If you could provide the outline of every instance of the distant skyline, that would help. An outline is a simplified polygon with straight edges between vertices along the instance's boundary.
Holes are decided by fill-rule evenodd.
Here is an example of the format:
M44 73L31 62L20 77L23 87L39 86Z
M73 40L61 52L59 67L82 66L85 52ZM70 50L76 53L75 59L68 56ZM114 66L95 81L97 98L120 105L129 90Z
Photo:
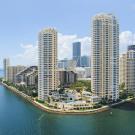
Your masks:
M5 1L0 0L0 43L0 67L4 66L2 65L3 58L8 57L11 59L11 63L14 65L26 64L24 65L35 64L37 61L37 45L38 33L42 28L51 27L56 28L59 33L58 40L58 47L59 59L68 58L72 58L72 42L77 41L82 41L82 55L86 54L88 55L90 51L90 46L91 18L96 14L101 12L112 13L118 18L120 26L120 52L126 51L127 45L134 43L135 39L135 1L131 0L121 0L117 1L111 0L108 1L104 0L101 1L97 0L92 1L88 0L56 0L58 1L50 0L13 0L11 1L7 0L3 0Z

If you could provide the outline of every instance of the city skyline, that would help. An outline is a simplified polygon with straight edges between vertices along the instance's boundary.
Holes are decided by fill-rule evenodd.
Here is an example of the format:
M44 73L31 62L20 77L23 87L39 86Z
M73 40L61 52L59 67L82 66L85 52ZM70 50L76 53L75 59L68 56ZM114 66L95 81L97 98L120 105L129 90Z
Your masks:
M126 51L128 45L133 41L135 41L135 37L134 32L135 32L134 25L134 19L133 21L134 16L133 12L135 11L135 2L126 0L122 7L118 7L122 2L122 0L118 1L116 5L112 0L108 2L104 1L100 2L96 1L91 2L87 0L85 2L79 1L64 1L64 2L60 0L56 2L53 1L53 6L51 1L41 1L43 0L33 2L31 0L26 2L25 0L20 2L15 1L9 2L1 2L0 15L1 13L1 21L0 44L1 44L0 48L1 52L0 63L0 67L2 67L2 60L6 57L10 57L13 62L13 65L20 64L20 62L25 65L29 64L29 61L32 61L31 64L34 64L38 61L33 59L33 57L37 56L37 39L36 35L41 29L45 27L52 26L56 28L58 32L58 42L59 46L58 47L59 59L68 58L72 58L72 43L75 41L79 41L83 42L82 45L82 55L88 54L90 47L90 40L89 36L91 33L89 32L90 24L90 19L96 14L102 12L112 13L119 18L120 26L120 51L122 52ZM48 12L49 8L52 4L54 11ZM81 14L80 13L80 6L82 7ZM47 8L44 8L44 5L48 5ZM62 10L65 14L60 14ZM31 8L31 1L33 5ZM67 53L64 53L66 49ZM42 8L42 10L37 10Z
M0 0L0 88L0 135L11 135L15 134L20 135L26 134L27 135L121 135L126 134L135 135L135 130L134 126L135 122L135 39L135 13L135 1L131 0L121 0L117 1L111 0L108 1L90 0L25 0L21 1L15 0L10 1L6 0L4 1Z

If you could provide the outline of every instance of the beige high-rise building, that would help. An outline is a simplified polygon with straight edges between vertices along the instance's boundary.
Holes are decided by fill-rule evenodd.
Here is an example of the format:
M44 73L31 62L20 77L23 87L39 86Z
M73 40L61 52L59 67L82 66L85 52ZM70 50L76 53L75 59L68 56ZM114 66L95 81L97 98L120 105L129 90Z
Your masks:
M119 72L120 72L119 76L120 80L119 78L119 84L123 84L124 82L125 86L125 89L130 93L134 93L135 95L135 45L129 45L128 48L127 52L120 57L120 65Z
M126 78L125 87L128 91L130 93L134 93L135 95L135 45L131 45L129 46L128 47L127 55L126 70Z
M16 76L18 73L26 68L27 67L23 66L17 65L19 66L8 66L7 71L8 75L7 73L7 79L9 82L16 83Z
M125 84L126 83L126 79L127 65L127 54L122 54L119 59L119 85L123 84L124 83Z
M46 28L48 29L43 29L39 34L38 42L39 54L39 63L38 68L39 72L38 73L38 99L43 101L48 99L48 96L50 92L56 90L57 88L58 83L57 68L57 31L55 29L51 28Z
M4 69L4 78L6 82L8 79L8 69L7 71L8 67L9 65L10 67L10 59L9 58L5 58L3 61Z
M101 13L102 14L97 14L97 15L93 17L92 22L92 65L92 89L93 95L96 95L102 98L105 98L109 100L114 100L116 101L119 97L119 52L119 25L117 20L116 17L111 14Z

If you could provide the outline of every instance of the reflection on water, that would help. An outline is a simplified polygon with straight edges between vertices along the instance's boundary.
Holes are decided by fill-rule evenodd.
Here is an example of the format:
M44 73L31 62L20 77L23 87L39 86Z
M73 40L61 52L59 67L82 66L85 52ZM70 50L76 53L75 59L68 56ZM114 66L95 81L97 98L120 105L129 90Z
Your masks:
M132 102L123 103L125 104L118 106L112 108L117 109L128 111L135 111L135 101L130 101Z
M38 109L12 93L1 86L0 89L0 135L135 135L135 107L134 103L127 103L123 105L113 108L111 110L101 113L89 115L59 115L46 113ZM112 112L112 115L110 115L110 112Z

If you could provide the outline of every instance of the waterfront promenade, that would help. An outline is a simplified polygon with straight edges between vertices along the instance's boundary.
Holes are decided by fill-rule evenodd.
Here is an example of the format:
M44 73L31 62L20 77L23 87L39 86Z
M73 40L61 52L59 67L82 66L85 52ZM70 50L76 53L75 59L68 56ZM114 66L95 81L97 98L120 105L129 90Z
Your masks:
M132 100L132 98L120 101L120 102L112 104L113 105L107 105L97 109L81 110L70 110L56 109L48 107L43 104L38 102L33 98L27 95L22 92L21 92L15 88L11 86L6 85L8 84L2 83L1 84L3 85L9 90L13 92L24 99L32 104L38 108L46 112L54 113L59 114L90 114L106 111L110 109L110 108L124 103Z

